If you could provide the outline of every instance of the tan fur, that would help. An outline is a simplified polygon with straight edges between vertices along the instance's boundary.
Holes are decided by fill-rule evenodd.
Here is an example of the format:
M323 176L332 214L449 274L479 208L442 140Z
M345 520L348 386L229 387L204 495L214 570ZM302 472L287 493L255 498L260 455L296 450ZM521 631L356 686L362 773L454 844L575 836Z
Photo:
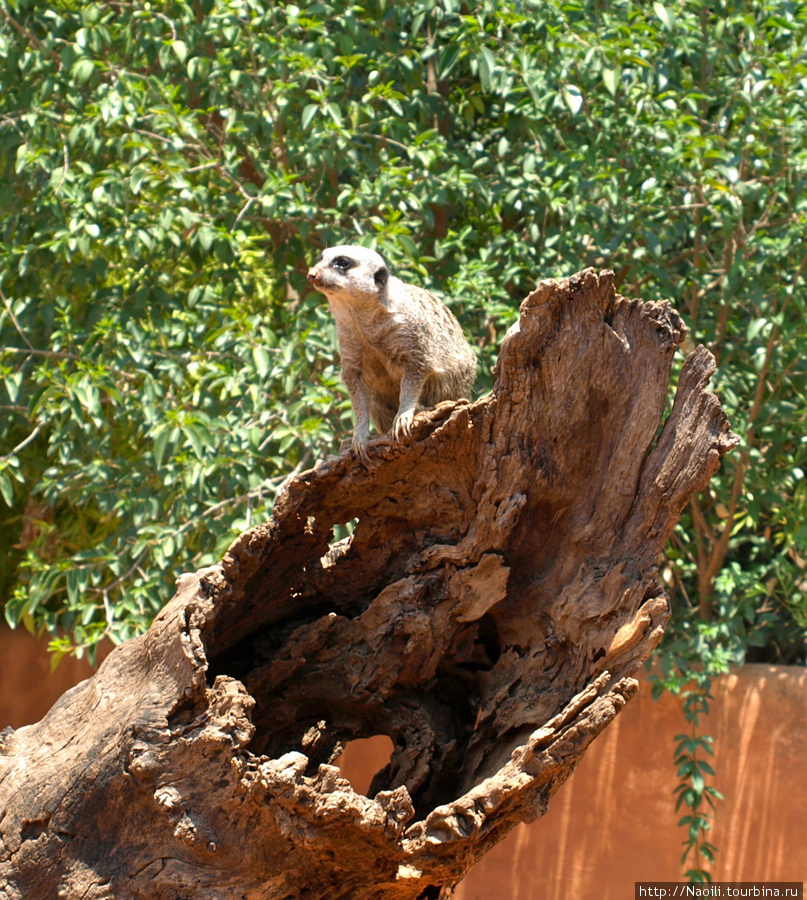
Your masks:
M391 431L396 439L410 436L414 413L443 401L470 397L476 374L476 358L455 317L440 300L427 291L391 276L382 257L370 249L353 245L343 245L324 250L320 261L308 272L308 281L326 296L336 321L342 365L342 375L349 392L354 412L353 448L366 463L370 419L379 433Z

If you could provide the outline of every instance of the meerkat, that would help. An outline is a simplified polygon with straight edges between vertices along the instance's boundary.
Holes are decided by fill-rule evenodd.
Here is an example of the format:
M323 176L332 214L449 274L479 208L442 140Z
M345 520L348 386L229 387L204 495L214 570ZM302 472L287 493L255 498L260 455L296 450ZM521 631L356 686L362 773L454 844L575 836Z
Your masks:
M341 245L324 250L320 260L308 273L308 282L326 296L336 323L342 367L342 377L349 393L354 414L353 449L364 463L368 463L367 445L371 418L378 433L391 432L396 441L410 436L415 413L445 400L469 398L476 378L476 357L453 314L438 298L424 289L406 283L391 275L384 260L377 252L361 246Z

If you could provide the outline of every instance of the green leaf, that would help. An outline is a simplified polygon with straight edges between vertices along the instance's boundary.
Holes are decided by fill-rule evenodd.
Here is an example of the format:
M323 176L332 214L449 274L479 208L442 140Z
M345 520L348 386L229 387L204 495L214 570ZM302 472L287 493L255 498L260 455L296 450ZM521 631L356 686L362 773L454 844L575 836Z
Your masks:
M216 232L209 224L202 224L199 228L196 236L199 244L205 253L209 252L216 238Z
M9 400L11 404L16 404L19 400L25 372L21 369L16 372L8 374L4 379L4 384Z
M204 450L202 440L197 429L192 425L187 425L182 428L182 431L197 457L201 460L204 456Z
M674 14L659 2L654 2L653 7L656 14L661 21L667 31L672 31L675 24L675 19Z
M154 457L157 468L162 468L165 457L165 453L169 439L169 429L164 426L157 434L154 440Z
M14 494L12 481L4 471L0 470L0 495L9 508L13 507Z
M314 104L308 104L303 110L301 117L301 126L305 131L309 128L319 109L318 105Z
M583 95L577 86L573 85L568 85L563 88L562 94L564 102L573 115L577 115L583 106Z
M398 237L399 242L404 248L410 258L411 259L417 261L420 257L420 252L418 246L410 236L401 234Z
M256 370L260 378L266 378L269 372L270 366L270 357L265 348L255 345L252 351Z
M196 81L204 79L210 70L210 62L207 58L197 56L189 59L187 63L187 70L188 76L192 81Z
M490 91L492 86L492 79L495 66L495 60L491 51L484 46L480 51L477 57L477 62L481 86L484 91Z
M80 57L73 65L71 69L71 75L80 83L86 83L91 77L95 70L95 65L94 61L85 57Z
M746 340L750 343L756 338L767 324L767 319L763 318L754 318L748 325L746 332Z
M456 67L460 59L461 52L461 48L458 44L451 43L440 52L437 67L437 77L441 80L446 80Z

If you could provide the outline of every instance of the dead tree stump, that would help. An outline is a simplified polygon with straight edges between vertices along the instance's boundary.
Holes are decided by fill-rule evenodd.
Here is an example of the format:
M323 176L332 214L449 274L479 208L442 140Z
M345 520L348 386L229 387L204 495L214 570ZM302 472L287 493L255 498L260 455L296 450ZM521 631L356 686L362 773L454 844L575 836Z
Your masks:
M544 280L522 305L521 317L502 343L493 394L474 403L445 403L418 417L411 442L374 441L367 469L348 452L321 462L286 485L271 521L241 535L219 565L178 579L178 591L144 636L117 647L93 677L65 694L39 724L4 733L0 745L0 899L139 898L435 898L445 894L514 824L539 817L584 752L638 688L632 676L661 638L670 610L658 578L660 553L690 495L704 487L736 440L715 396L705 390L715 363L706 349L695 350L683 364L674 405L662 430L671 362L685 328L669 302L645 303L616 295L612 273L588 270L565 281ZM366 796L357 795L332 764L348 740L389 734L395 749ZM334 527L356 521L351 537L334 542Z

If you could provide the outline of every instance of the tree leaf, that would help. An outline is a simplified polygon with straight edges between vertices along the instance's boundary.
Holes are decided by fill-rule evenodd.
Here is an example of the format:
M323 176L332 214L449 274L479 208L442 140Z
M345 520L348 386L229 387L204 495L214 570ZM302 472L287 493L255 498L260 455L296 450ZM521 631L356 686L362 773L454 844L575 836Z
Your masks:
M656 14L661 21L667 31L672 31L675 24L675 18L673 13L661 3L656 0L653 4L653 8Z
M0 470L0 495L9 508L13 508L14 495L13 484L6 472Z
M577 86L573 85L565 85L562 91L563 101L573 115L577 115L580 111L583 105L584 100L581 92Z
M172 41L171 45L175 54L181 63L185 63L188 56L188 48L185 42L177 39Z

